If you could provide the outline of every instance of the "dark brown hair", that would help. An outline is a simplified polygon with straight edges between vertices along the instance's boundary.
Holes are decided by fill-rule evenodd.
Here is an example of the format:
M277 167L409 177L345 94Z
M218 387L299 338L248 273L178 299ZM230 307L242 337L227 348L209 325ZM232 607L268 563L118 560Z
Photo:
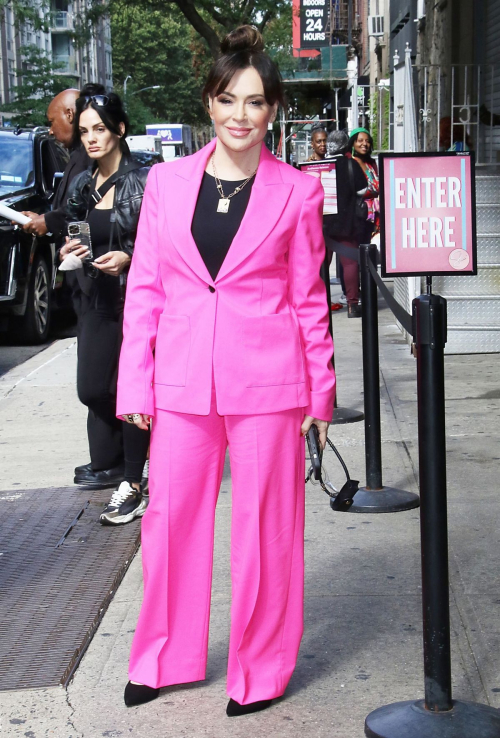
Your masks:
M104 124L110 131L120 137L120 148L123 153L129 153L129 148L125 139L128 133L129 125L129 120L120 97L115 93L106 91L102 85L90 83L83 87L80 93L80 97L76 99L75 104L76 111L73 123L73 147L76 147L80 142L80 135L79 126L81 113L86 109L91 108L96 111ZM105 105L98 105L93 99L94 97L103 98ZM120 123L124 124L125 129L123 135L120 129Z
M285 103L282 79L278 68L265 52L262 36L257 29L249 25L244 25L234 30L225 37L221 43L221 55L213 64L202 92L203 102L206 108L209 97L214 98L225 90L235 73L252 66L260 75L263 85L266 102L271 106L278 102L283 107Z

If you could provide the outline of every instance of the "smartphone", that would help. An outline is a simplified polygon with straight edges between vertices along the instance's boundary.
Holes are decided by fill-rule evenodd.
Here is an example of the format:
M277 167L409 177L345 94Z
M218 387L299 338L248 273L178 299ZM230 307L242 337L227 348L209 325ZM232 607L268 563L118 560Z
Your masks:
M321 480L322 456L322 451L319 440L319 432L316 425L312 424L306 435L307 442L309 451L310 461L313 468L314 480Z
M90 253L82 260L85 262L93 262L93 256L92 247L89 224L85 221L77 221L68 223L68 234L71 239L79 239L82 246L86 246Z
M83 259L82 259L85 272L88 276L94 278L98 276L99 270L90 264L94 259L89 224L85 221L76 221L68 223L68 236L72 239L80 239L80 246L86 246L89 251L88 255Z

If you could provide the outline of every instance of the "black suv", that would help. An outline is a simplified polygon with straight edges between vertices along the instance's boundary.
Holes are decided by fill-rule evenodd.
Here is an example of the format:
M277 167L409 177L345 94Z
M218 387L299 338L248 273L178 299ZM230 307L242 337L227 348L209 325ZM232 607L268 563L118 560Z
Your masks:
M57 270L54 263L55 245L50 235L41 238L33 237L0 216L0 329L15 327L18 338L24 343L43 343L47 338L50 325L50 317L56 283ZM67 150L49 136L46 129L26 129L0 128L0 202L18 211L26 210L41 213L49 211L56 190L69 157ZM62 283L58 278L57 285Z

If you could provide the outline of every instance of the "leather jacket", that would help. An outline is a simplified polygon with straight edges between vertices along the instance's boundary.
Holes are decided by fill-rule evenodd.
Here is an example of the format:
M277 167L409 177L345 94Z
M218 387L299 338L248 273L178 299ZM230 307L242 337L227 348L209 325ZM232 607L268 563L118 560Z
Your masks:
M144 190L150 167L143 167L139 162L135 162L133 156L124 153L122 163L129 166L137 165L136 167L127 171L117 179L114 192L113 210L115 217L114 232L116 236L117 244L116 250L121 250L132 256ZM66 215L68 222L86 219L91 188L92 175L96 165L94 165L76 177L72 182L68 192L68 198L66 208Z

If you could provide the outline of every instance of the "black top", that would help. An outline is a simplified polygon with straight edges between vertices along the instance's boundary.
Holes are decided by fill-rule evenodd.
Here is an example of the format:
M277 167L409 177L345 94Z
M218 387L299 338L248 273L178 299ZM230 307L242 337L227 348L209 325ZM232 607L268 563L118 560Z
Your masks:
M88 219L91 234L92 248L94 259L113 249L114 243L110 249L109 244L111 229L110 215L113 209L98 209L95 207L89 212Z
M95 206L89 213L88 218L92 247L93 257L95 259L111 250L119 250L115 227L113 242L110 247L110 239L111 227L110 216L114 209L97 209ZM92 286L94 290L97 290L99 303L100 307L108 306L113 307L121 305L121 295L120 280L118 277L100 272L96 279L92 280Z
M248 204L254 180L254 176L240 192L231 198L228 213L217 213L217 208L220 197L214 177L205 172L203 177L193 218L191 230L193 237L206 266L213 280L215 280L235 236L239 228ZM226 197L246 180L230 181L221 180L222 188Z

